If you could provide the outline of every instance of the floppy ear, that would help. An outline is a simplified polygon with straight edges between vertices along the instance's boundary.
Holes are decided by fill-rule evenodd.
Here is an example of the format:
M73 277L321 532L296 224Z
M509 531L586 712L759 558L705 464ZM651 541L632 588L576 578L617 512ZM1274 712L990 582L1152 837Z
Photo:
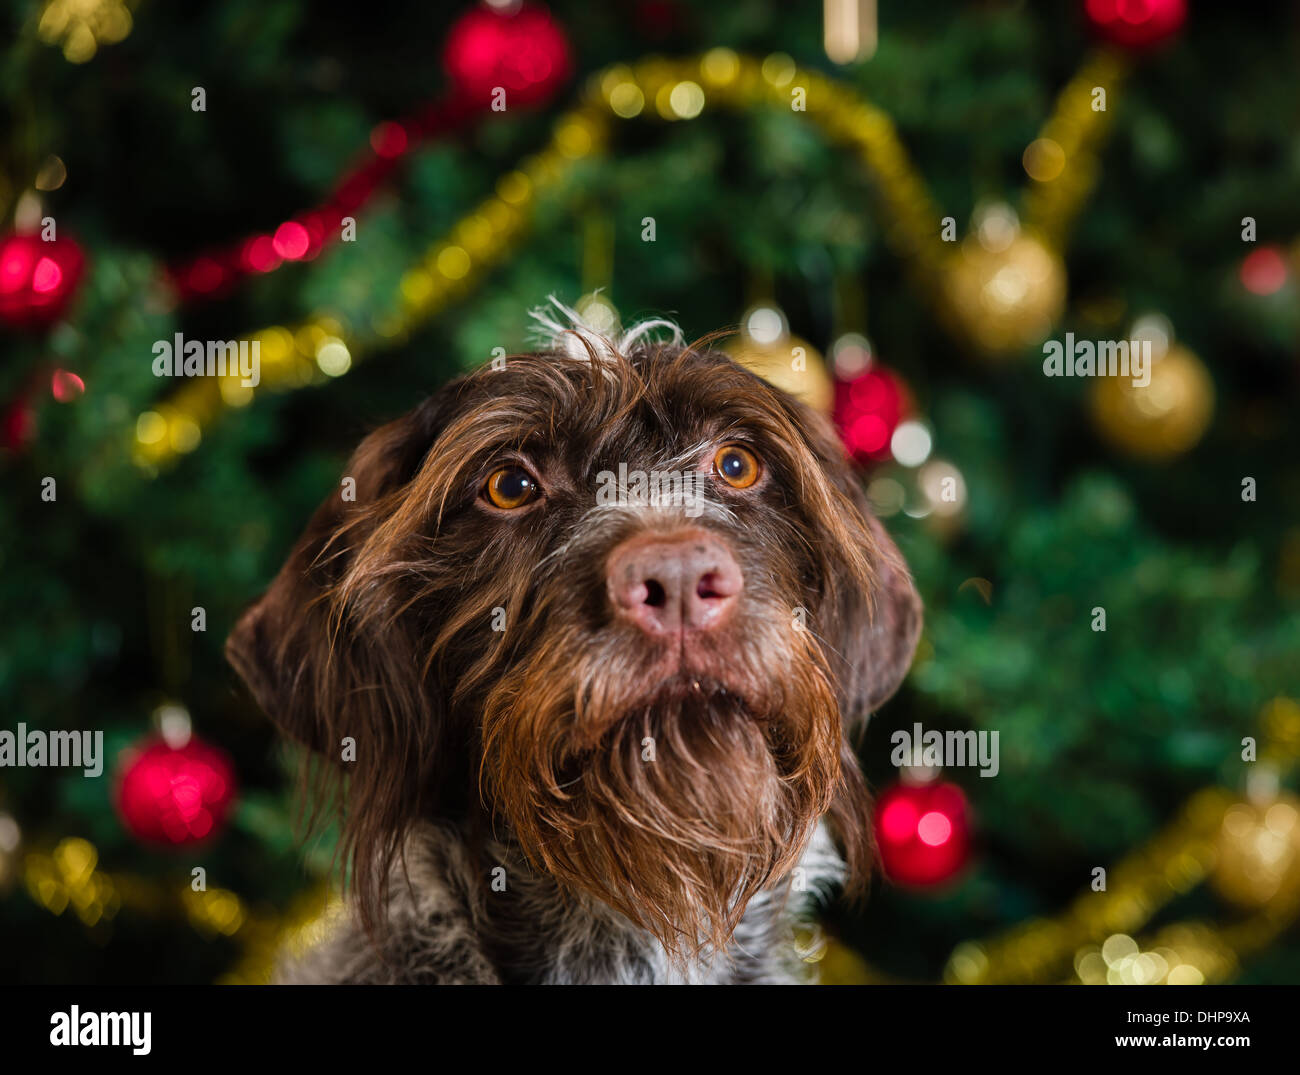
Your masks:
M846 662L841 685L841 703L847 729L862 729L871 713L891 697L908 673L922 627L922 605L903 557L880 521L874 516L858 476L853 472L839 437L825 416L805 408L804 422L813 449L825 472L856 514L855 529L871 547L869 555L875 581L868 594L844 593L839 604L837 637L830 639Z
M373 432L360 444L343 473L355 483L353 500L342 482L326 497L265 594L244 612L226 642L225 654L262 709L288 736L338 760L342 736L357 737L358 757L380 747L393 733L399 705L412 706L399 716L406 721L419 721L422 707L414 707L419 684L413 684L411 641L397 624L361 615L362 611L341 599L340 585L359 550L386 514L384 509L415 474L438 429L438 395L407 415Z
M408 498L409 486L452 411L456 390L454 382L410 414L375 431L360 444L344 473L355 482L355 499L344 499L342 484L325 499L266 593L245 612L226 643L226 655L266 713L290 736L324 755L334 765L303 771L324 792L334 776L346 775L346 802L334 800L341 809L340 860L351 865L352 889L364 924L376 927L386 897L389 867L410 824L432 806L430 799L443 782L439 770L454 754L443 740L452 733L441 709L441 692L426 689L421 626L413 619L399 577L365 566L402 560L423 534L390 526ZM356 754L343 756L344 738L352 739Z
M846 689L849 702L846 712L851 723L864 720L894 694L908 673L922 628L922 604L901 554L882 524L873 514L857 479L850 475L850 496L866 521L875 540L876 587L872 597L872 616L868 624L859 624L853 634L857 643L846 652L851 658L855 653L859 659L851 661L852 671Z
M845 892L850 898L864 896L876 855L870 795L852 741L865 728L871 713L892 695L906 675L921 631L922 605L898 548L873 513L837 433L825 415L787 397L787 404L809 450L833 491L825 507L833 516L827 523L834 532L822 550L830 576L824 620L820 620L826 645L834 650L833 664L838 674L838 694L844 732L840 743L841 779L829 810L831 826L839 841L847 866Z

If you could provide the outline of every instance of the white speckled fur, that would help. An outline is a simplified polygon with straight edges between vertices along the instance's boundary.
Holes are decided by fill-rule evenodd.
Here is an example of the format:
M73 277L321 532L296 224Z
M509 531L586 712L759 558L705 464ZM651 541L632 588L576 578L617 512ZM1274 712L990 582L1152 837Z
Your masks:
M395 867L385 930L372 941L354 920L345 916L332 934L314 950L283 963L276 979L284 983L441 984L793 984L809 981L808 969L795 953L793 929L843 876L844 867L823 825L817 828L797 867L801 891L794 892L790 876L757 895L750 903L725 952L706 952L685 966L674 966L657 940L616 911L585 896L561 891L552 879L529 868L518 851L496 842L488 844L488 855L506 870L506 891L493 893L487 877L478 877L468 845L456 828L428 823L415 828L406 841L405 868Z

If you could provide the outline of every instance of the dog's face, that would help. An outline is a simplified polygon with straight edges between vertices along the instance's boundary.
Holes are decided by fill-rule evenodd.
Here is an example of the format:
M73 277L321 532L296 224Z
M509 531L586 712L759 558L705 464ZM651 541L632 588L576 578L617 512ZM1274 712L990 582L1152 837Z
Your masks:
M861 877L871 853L865 789L846 737L902 680L919 631L920 605L896 550L869 512L827 421L717 353L643 346L629 354L526 355L463 378L363 442L345 473L355 481L355 501L336 491L326 500L268 593L243 617L228 643L229 656L265 710L295 737L338 759L345 736L355 740L344 832L365 907L407 824L422 816L486 813L540 869L626 913L676 952L726 940L752 894L793 867L818 819L829 810L853 871Z

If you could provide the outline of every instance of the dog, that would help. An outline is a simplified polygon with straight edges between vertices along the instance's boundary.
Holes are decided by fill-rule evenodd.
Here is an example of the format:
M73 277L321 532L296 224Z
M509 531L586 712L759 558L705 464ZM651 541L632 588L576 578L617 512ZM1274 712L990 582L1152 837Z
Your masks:
M410 413L366 437L265 594L242 615L227 642L228 660L281 731L320 755L319 779L342 776L340 852L351 870L347 909L323 942L280 965L278 981L316 983L779 983L805 980L794 928L834 886L853 897L868 883L873 855L869 795L851 742L906 675L921 627L921 604L901 555L871 511L827 418L666 322L644 322L617 340L548 318L556 343L455 379ZM632 471L680 477L655 489L626 478Z

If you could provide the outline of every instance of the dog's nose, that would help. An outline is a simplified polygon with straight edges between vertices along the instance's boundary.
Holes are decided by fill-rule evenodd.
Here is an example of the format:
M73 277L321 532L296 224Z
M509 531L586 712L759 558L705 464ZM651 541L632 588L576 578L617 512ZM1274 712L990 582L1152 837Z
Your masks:
M632 538L612 550L606 565L607 589L616 614L654 636L712 629L724 621L742 589L744 576L724 542L704 531L695 530L676 535Z

